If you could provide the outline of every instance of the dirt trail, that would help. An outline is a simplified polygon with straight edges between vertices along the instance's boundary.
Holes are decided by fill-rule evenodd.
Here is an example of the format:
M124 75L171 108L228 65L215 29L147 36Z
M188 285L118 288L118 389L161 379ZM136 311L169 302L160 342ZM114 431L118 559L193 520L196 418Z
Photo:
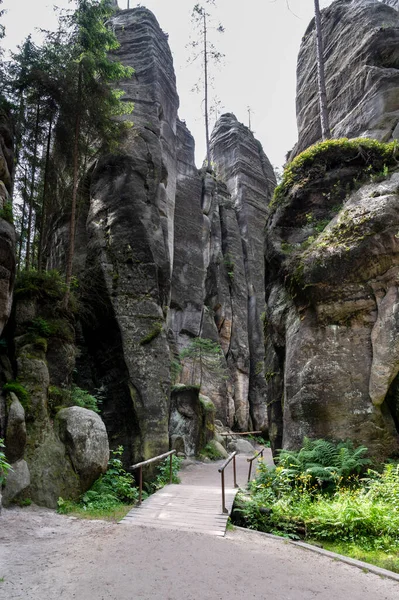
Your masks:
M200 534L170 531L161 531L151 528L129 528L98 521L86 521L56 514L54 511L33 507L4 510L0 519L0 578L5 577L0 584L0 599L5 600L53 600L57 598L87 600L234 600L272 598L280 600L345 600L393 600L399 598L399 584L395 582L292 546L283 541L273 540L252 532L232 531L223 539Z

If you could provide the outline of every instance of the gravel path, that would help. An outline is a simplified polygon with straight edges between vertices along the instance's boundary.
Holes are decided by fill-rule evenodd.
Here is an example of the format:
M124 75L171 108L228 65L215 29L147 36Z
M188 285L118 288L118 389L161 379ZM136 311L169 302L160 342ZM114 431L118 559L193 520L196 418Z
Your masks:
M229 532L222 538L193 533L157 530L150 527L125 527L99 521L86 521L56 514L52 511L31 506L27 508L4 510L0 518L0 579L0 600L54 600L59 598L67 600L232 600L272 598L279 600L395 600L399 599L399 583L358 569L277 540L273 540L256 533L236 530Z

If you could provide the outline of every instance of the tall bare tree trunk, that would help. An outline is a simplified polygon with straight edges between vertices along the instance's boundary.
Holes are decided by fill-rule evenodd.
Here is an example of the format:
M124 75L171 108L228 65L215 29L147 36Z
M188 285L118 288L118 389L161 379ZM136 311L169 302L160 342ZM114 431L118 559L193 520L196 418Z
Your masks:
M45 164L44 176L43 189L42 210L40 227L39 234L38 261L38 268L39 272L42 271L43 265L43 242L47 208L48 179L48 175L50 158L51 140L52 135L53 113L50 114L49 127L47 137L46 155Z
M76 114L75 124L74 145L73 155L74 157L73 180L73 187L70 222L69 233L69 246L66 267L66 290L64 298L64 307L68 308L70 293L73 265L73 261L75 246L76 218L76 212L78 185L79 165L79 140L80 132L81 112L82 78L82 65L80 62L79 67Z
M317 59L318 84L320 115L322 138L324 140L331 138L331 133L330 129L328 108L325 79L324 59L323 52L323 42L321 22L321 18L319 0L314 0L315 14L316 37Z
M26 207L27 193L27 171L25 165L24 182L24 189L23 200L24 198L23 204L21 220L21 227L19 243L18 258L17 271L20 272L21 268L22 254L23 240L24 236L25 220Z
M40 96L37 100L36 115L33 157L31 179L30 193L29 212L28 222L27 241L26 252L25 269L28 270L30 266L30 256L31 236L33 213L33 204L35 184L37 153L39 130L40 104Z
M207 30L206 15L204 10L203 18L204 24L204 37L203 35L204 43L204 103L205 121L206 141L207 163L207 169L210 170L211 168L210 148L209 129L208 106L208 61L207 38Z

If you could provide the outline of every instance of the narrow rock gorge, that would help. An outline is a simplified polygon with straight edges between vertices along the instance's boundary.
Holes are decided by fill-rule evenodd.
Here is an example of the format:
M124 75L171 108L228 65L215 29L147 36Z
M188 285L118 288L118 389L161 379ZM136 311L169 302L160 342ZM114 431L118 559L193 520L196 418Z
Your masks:
M294 157L320 139L313 21L305 32L298 60L297 109L299 140L279 188L271 164L253 133L230 113L221 115L211 135L212 169L195 167L195 142L185 122L178 117L179 101L168 38L149 9L140 7L115 13L111 24L121 44L114 56L136 70L132 78L121 82L125 100L134 102L134 113L123 118L133 121L116 152L101 155L88 167L81 184L74 267L77 283L76 306L67 311L61 309L62 283L56 274L42 285L39 273L35 288L21 276L13 298L15 262L14 227L6 219L12 185L13 130L6 112L0 113L0 167L1 231L0 324L7 324L0 359L3 393L0 399L0 438L5 438L7 456L16 469L5 490L7 502L24 495L43 505L55 506L58 496L78 496L106 467L108 448L122 447L125 466L174 448L188 456L195 456L222 429L257 430L270 439L273 450L300 447L304 438L351 439L367 446L373 456L383 459L398 453L399 409L399 331L398 327L399 243L399 175L395 150L369 140L333 141ZM397 2L337 0L321 13L325 43L327 88L333 137L369 138L383 142L399 139L398 60L399 50ZM67 250L69 210L63 201L62 182L54 182L45 252L46 268L64 270ZM100 415L73 404L74 388L101 397ZM63 163L62 140L55 138L51 160ZM19 385L29 394L24 400Z

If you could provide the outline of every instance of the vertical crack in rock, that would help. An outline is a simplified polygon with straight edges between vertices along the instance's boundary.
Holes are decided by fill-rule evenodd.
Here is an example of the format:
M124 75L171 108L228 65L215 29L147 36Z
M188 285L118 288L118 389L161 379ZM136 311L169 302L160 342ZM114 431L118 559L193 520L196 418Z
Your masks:
M221 117L216 125L211 137L211 155L215 165L217 174L226 184L231 197L240 237L241 251L236 248L232 254L235 260L238 255L242 255L244 267L245 287L247 298L247 324L250 364L249 385L249 407L252 424L256 429L267 429L266 386L264 371L264 340L261 316L265 309L264 229L268 213L268 207L276 182L274 172L258 141L253 136L249 129L243 125L230 113ZM243 397L240 402L247 402Z

